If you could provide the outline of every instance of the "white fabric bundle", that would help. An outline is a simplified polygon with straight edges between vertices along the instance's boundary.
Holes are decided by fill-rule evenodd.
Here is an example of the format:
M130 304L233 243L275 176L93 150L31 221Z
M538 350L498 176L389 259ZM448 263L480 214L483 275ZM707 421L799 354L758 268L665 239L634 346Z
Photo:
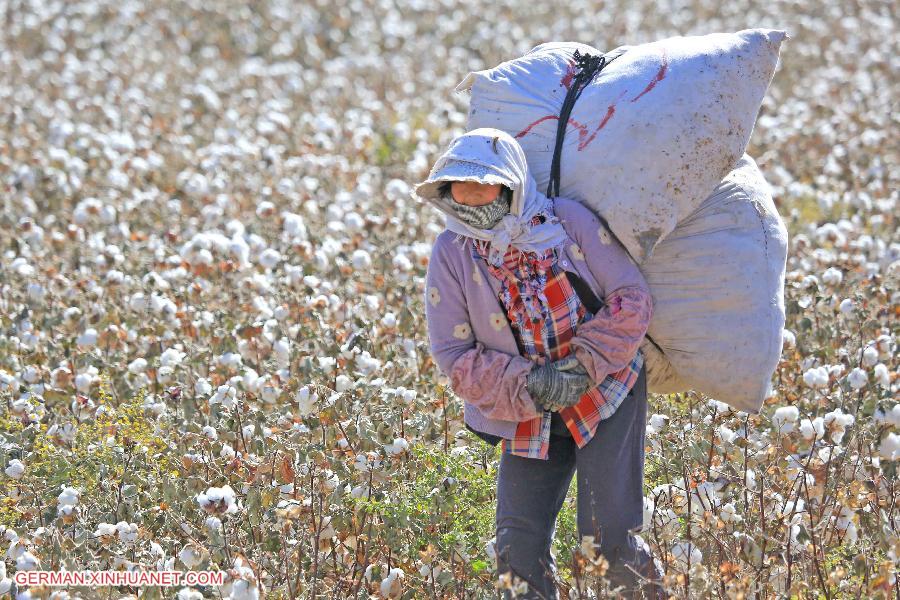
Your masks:
M623 46L607 54L616 57L582 92L571 113L561 154L560 195L578 199L602 216L639 265L650 283L655 305L649 335L664 353L645 342L650 391L667 392L695 389L742 410L759 411L781 352L781 333L784 321L783 286L787 234L772 202L770 190L752 159L744 154L763 97L774 72L784 31L756 29L734 33L672 38L636 46ZM456 90L472 89L467 128L494 127L517 137L540 190L547 190L560 109L574 74L574 52L603 54L585 44L554 42L539 45L525 55L491 69L469 73Z
M650 286L654 300L654 311L648 334L662 349L664 357L647 340L642 346L648 365L648 388L663 393L695 389L747 412L758 412L769 390L770 381L781 355L784 321L784 282L787 251L787 232L773 202L770 188L752 158L745 154L735 167L693 213L681 221L676 228L657 245L652 256L640 266Z

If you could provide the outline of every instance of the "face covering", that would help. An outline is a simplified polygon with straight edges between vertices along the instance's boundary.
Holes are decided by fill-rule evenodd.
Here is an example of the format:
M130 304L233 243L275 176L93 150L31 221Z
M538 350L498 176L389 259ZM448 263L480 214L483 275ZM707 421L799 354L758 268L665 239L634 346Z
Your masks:
M511 202L511 190L504 186L496 199L487 204L479 206L469 206L455 201L448 190L445 196L460 220L474 227L482 229L491 229L498 224L503 217L509 213Z

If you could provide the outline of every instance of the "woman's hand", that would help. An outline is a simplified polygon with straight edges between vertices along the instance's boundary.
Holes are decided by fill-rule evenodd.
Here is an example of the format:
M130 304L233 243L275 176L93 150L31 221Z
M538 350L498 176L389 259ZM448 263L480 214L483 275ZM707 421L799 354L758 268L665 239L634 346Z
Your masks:
M537 406L545 410L557 411L576 404L584 393L593 387L594 383L587 373L577 360L572 358L534 366L526 378L526 388Z
M570 353L565 357L551 363L553 366L561 371L565 371L582 375L589 376L588 371L575 355L574 353Z

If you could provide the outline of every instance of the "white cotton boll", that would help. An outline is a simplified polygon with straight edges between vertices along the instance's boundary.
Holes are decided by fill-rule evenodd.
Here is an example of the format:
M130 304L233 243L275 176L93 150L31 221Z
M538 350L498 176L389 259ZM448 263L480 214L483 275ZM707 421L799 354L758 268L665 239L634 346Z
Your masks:
M200 564L203 560L202 552L192 544L188 544L178 553L178 559L190 570L192 570Z
M388 328L394 328L397 324L397 319L396 314L392 312L388 312L382 317L381 322L382 325Z
M175 348L168 348L160 355L159 360L160 366L167 367L175 367L181 364L186 355L187 354Z
M352 387L353 381L351 378L346 375L342 374L336 377L335 384L335 390L338 392L343 392Z
M660 414L654 414L649 418L649 423L646 430L648 434L655 434L662 430L665 427L666 423L669 419L668 415Z
M824 367L815 367L809 369L803 373L803 380L806 385L812 388L818 388L828 386L829 376L828 370Z
M288 365L290 360L290 340L283 337L274 342L273 349L276 359L280 365Z
M88 328L85 332L78 336L76 342L80 346L91 347L95 346L97 342L98 336L96 329L92 328Z
M79 502L81 492L77 489L69 486L64 485L62 490L58 497L58 507L63 507L67 506L72 507L76 506Z
M18 459L12 459L7 467L4 472L9 477L15 480L18 480L22 478L25 472L25 465Z
M879 353L876 346L870 345L865 348L863 352L862 358L862 362L863 366L868 367L872 367L879 362Z
M732 408L727 404L718 400L712 399L708 399L708 405L712 408L714 408L716 413L720 415L728 413Z
M852 370L848 377L848 381L852 389L860 389L866 385L868 381L868 377L866 371L857 367Z
M733 443L737 436L736 432L732 430L723 424L719 426L717 432L721 440L726 443L729 444Z
M858 531L856 526L854 522L850 521L845 528L841 528L844 532L843 543L849 545L855 544L858 540Z
M295 395L295 400L298 404L298 409L302 417L309 416L315 412L318 399L318 395L310 390L309 386L304 386L299 389Z
M238 512L239 508L236 501L236 496L234 490L227 484L222 487L211 487L204 493L197 494L196 499L201 508L211 515L230 514Z
M788 348L792 348L796 347L796 338L794 333L790 330L784 329L782 333L783 333L783 347Z
M356 356L355 363L356 368L364 377L372 373L381 367L382 362L379 360L371 356L368 351L363 351L362 353Z
M688 561L693 565L701 563L703 559L702 552L693 543L687 542L677 542L672 549L672 554L676 561L683 569L687 569L688 565Z
M208 379L204 378L199 378L195 383L194 388L195 394L199 396L206 396L212 392L212 386Z
M29 384L34 384L40 381L41 377L41 371L33 365L28 365L22 372L21 376L24 381Z
M26 571L37 570L40 565L40 562L37 557L30 552L26 551L16 558L16 569L19 571ZM21 592L17 599L22 596Z
M720 512L720 518L724 521L730 523L739 523L743 521L743 517L738 512L735 506L732 502L722 505Z
M262 252L259 257L259 264L268 269L274 269L282 258L279 252L271 248L268 248Z
M243 360L240 354L232 352L227 352L216 358L216 360L220 365L230 369L238 369L242 366Z
M402 389L399 395L404 404L408 405L414 402L417 396L417 391L409 389Z
M139 528L137 524L133 523L128 523L124 521L121 521L115 525L120 541L127 543L133 542L137 539Z
M756 474L754 470L748 468L746 472L746 484L749 489L755 489L757 483Z
M209 425L203 427L201 432L203 436L212 441L218 440L218 434L215 428Z
M116 270L110 270L105 275L104 279L107 284L114 285L120 285L124 283L125 279L125 275L123 272Z
M246 368L241 380L241 382L245 390L255 393L259 391L260 386L265 382L253 368Z
M692 493L692 512L698 515L702 515L704 511L711 510L720 504L720 498L717 491L721 488L721 484L705 481L700 483Z
M855 307L853 300L846 298L840 302L839 307L840 312L846 315L850 315L853 311Z
M845 367L842 363L835 364L826 366L828 373L830 378L838 379L844 373Z
M265 218L273 215L276 208L274 203L268 200L264 200L257 203L256 213L257 217Z
M876 341L876 345L882 359L887 359L893 356L893 340L891 336L886 334L883 334L878 337Z
M367 251L359 249L353 252L351 256L351 263L356 270L364 270L370 268L372 264L371 256Z
M840 284L842 280L842 274L841 270L834 267L830 267L823 273L822 277L822 281L827 285L832 287L836 286Z
M282 389L269 380L260 387L259 391L260 395L264 402L271 404L275 403L280 396Z
M642 530L646 530L652 527L652 523L655 506L653 498L644 496L643 499L643 517Z
M250 250L249 246L243 238L238 235L235 235L229 244L228 251L237 261L240 266L243 266L249 264L249 260Z
M412 270L414 266L413 263L405 254L400 253L395 255L392 261L392 263L395 269L401 272L408 272Z
M92 385L94 379L93 376L87 373L79 373L75 379L75 385L77 390L81 392L85 393L89 392Z
M891 384L891 375L886 365L882 363L879 363L874 366L873 372L875 381L881 386L886 389L890 388Z
M237 404L237 391L234 387L227 385L222 385L217 388L215 393L209 398L208 402L210 405L215 404L220 404L227 409L233 409Z
M399 179L392 179L385 185L385 194L387 198L393 201L408 199L411 189L406 181Z
M317 357L317 360L321 369L322 369L325 374L330 374L334 370L336 363L336 359L332 357Z
M893 461L900 458L900 435L890 432L882 438L877 451L879 456L884 459Z
M215 516L210 516L204 521L204 525L210 533L214 534L222 530L222 520Z
M343 219L343 223L347 231L354 232L360 231L364 228L365 222L362 216L355 212L348 212Z
M778 428L782 434L790 433L794 430L796 421L799 417L799 409L795 406L784 406L777 409L776 410L772 418L773 425Z
M840 443L843 437L846 428L853 424L855 420L854 416L843 412L840 408L836 408L835 410L824 415L824 425L831 433L831 438L834 443Z
M381 595L385 598L396 598L400 596L402 592L402 585L405 575L404 571L399 568L392 568L386 578L384 578L380 585L380 589Z
M900 404L895 404L894 406L887 410L881 407L877 408L874 413L873 418L875 422L881 424L881 423L896 427L900 427Z
M308 239L307 229L304 222L303 217L297 214L286 212L282 213L284 221L283 222L283 232L288 235L291 239L298 241L304 241Z
M818 439L821 439L824 435L825 428L823 419L821 417L817 417L811 421L810 419L802 419L800 426L800 432L804 439L808 440L812 440L814 436Z
M855 513L852 509L846 506L842 506L836 517L835 523L838 528L842 530L847 529L852 524Z
M38 283L29 283L27 287L27 292L29 299L36 301L41 301L44 297L46 293L46 289L42 285Z
M34 267L29 264L25 258L19 257L14 259L10 265L10 270L22 277L32 277L35 271Z
M403 438L395 438L393 442L384 446L386 452L390 455L396 455L401 454L409 449L409 444L407 440Z
M138 312L143 312L147 310L149 306L149 298L142 293L138 292L131 296L129 300L129 306L133 311Z

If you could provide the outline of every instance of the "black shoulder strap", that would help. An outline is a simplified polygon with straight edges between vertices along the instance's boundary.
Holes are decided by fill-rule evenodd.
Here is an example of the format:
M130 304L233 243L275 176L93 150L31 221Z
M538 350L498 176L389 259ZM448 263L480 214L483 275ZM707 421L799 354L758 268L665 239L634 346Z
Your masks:
M597 297L584 280L575 273L570 271L566 271L566 275L579 298L584 306L593 314L599 312L606 305L603 301Z
M575 103L580 96L583 90L610 62L625 52L615 51L606 54L594 55L587 53L583 54L576 49L573 56L575 63L576 72L565 97L561 108L557 124L557 130L546 197L551 198L559 196L560 182L560 168L562 147L570 115Z

